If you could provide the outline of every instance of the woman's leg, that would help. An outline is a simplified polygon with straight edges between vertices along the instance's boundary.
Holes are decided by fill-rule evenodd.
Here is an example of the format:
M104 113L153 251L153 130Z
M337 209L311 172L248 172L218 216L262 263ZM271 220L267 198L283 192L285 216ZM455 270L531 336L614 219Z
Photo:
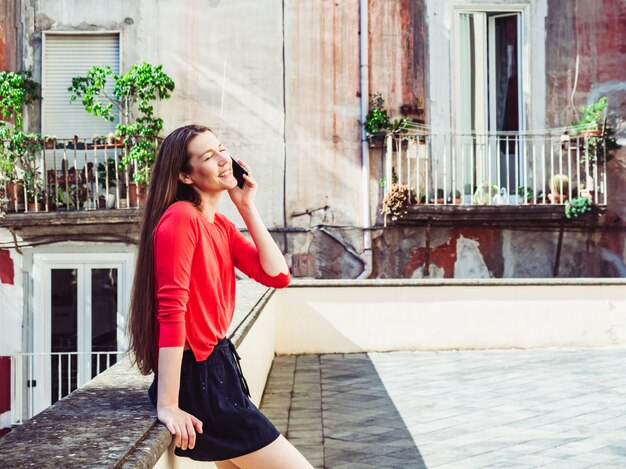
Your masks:
M238 466L229 460L223 460L225 461L221 461L215 462L215 464L218 468L219 469L239 469L239 466Z
M243 456L232 459L232 462L242 469L261 469L265 468L280 469L312 469L313 467L291 443L281 435L277 439L268 445L258 450Z

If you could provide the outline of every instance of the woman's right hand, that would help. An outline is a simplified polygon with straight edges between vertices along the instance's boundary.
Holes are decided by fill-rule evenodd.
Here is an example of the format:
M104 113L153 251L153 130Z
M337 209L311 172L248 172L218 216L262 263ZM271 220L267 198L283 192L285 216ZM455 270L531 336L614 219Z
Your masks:
M202 421L190 414L182 410L177 406L165 406L157 409L157 414L158 420L164 424L173 436L176 446L184 450L194 448L196 440L196 431L201 434L202 432Z

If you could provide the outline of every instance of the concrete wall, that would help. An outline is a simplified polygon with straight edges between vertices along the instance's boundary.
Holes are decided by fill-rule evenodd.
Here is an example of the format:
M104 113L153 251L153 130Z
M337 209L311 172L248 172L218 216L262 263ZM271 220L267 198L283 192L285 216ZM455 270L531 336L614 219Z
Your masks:
M472 282L448 281L444 282L422 281L383 284L370 282L295 286L276 293L272 298L280 312L277 319L276 354L329 353L349 353L377 351L560 347L626 346L626 289L623 281L573 282L476 281Z
M609 107L608 120L616 129L622 145L626 144L626 51L624 47L626 43L626 4L620 0L574 0L567 2L548 0L546 49L548 98L546 104L548 126L568 124L576 119L578 110L603 96L608 97ZM624 261L626 257L626 159L626 148L622 147L607 164L608 182L608 211L604 224L611 230L598 235L593 241L596 248Z
M482 227L457 227L447 227L431 228L430 248L428 254L429 273L425 276L424 269L426 262L426 228L392 227L374 232L374 265L373 278L459 278L465 279L490 278L549 278L553 276L556 261L559 235L558 229L509 229ZM599 230L575 231L567 228L564 232L557 277L626 277L626 253L619 238L622 234L617 230Z

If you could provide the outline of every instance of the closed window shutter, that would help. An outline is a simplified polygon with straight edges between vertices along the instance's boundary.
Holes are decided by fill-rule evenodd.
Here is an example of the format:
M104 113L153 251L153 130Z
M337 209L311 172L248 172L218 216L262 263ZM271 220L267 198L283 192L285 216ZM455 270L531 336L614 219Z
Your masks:
M81 139L92 139L94 135L103 135L115 130L115 125L119 120L119 113L114 109L115 122L109 122L86 112L80 98L70 104L70 94L67 90L71 85L73 76L86 76L88 70L95 66L109 65L114 74L119 74L119 34L66 35L48 34L45 39L43 63L43 72L42 133L60 138L72 138L76 135ZM112 95L113 79L109 78L106 85L107 94Z

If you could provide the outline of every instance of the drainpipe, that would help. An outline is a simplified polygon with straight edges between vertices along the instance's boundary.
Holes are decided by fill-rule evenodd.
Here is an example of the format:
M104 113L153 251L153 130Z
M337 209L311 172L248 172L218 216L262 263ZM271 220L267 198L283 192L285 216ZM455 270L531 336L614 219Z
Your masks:
M362 183L362 210L363 240L364 250L361 259L364 264L364 270L358 277L358 279L366 279L371 275L372 269L372 235L370 229L371 225L370 214L370 196L369 183L370 175L369 150L366 132L364 126L369 104L369 89L368 85L369 73L368 57L369 53L368 0L360 0L359 8L360 18L360 87L361 97L360 102L361 120L361 161Z

